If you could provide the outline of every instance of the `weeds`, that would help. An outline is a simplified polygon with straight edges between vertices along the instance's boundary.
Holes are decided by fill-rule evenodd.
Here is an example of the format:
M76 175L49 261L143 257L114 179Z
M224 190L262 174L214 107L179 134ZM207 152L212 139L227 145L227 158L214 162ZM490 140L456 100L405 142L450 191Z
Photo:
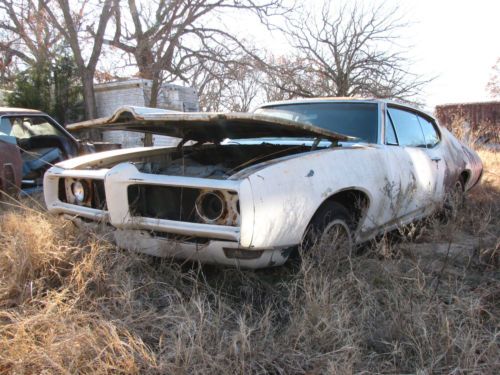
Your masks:
M70 374L83 373L233 374L238 373L284 374L413 373L498 373L500 284L498 274L500 207L500 164L497 154L485 151L480 154L486 166L483 184L473 191L461 215L446 224L433 219L414 229L413 236L388 234L358 255L335 257L322 261L314 257L280 268L257 271L240 271L235 269L181 264L165 259L158 259L117 249L98 233L77 231L67 223L44 213L40 208L7 210L0 219L0 372L21 374L42 373Z

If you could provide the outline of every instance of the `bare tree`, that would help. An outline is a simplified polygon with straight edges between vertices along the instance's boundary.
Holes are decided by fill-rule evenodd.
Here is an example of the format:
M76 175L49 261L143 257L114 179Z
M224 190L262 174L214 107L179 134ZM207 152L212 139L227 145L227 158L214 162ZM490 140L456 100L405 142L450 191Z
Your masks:
M227 82L226 77L226 66L215 61L203 59L199 59L197 64L193 64L188 80L191 86L196 88L199 99L200 109L203 111L211 112L220 110L223 99L223 94L224 86Z
M7 56L15 57L27 65L33 65L37 64L42 65L48 62L52 59L59 44L60 34L52 25L42 2L33 0L0 0L0 29L5 33L0 40L0 51Z
M5 88L10 87L14 85L15 76L18 70L16 62L14 53L10 49L10 45L8 49L1 49L0 60L0 85ZM0 29L0 40L8 40L7 37L8 33Z
M224 64L239 61L235 58L230 57L234 51L238 57L241 51L252 54L244 45L241 40L221 28L209 26L210 16L229 10L253 12L264 21L271 15L286 11L280 4L280 0L159 0L152 2L133 0L127 0L128 13L118 12L116 16L116 31L113 38L106 39L106 43L118 48L134 56L141 78L152 79L150 106L156 106L158 93L163 81L179 79L190 83L194 74L199 80L201 71L196 68L200 64L213 70L214 66L208 62ZM207 77L214 79L213 73L205 72Z
M247 112L253 107L255 103L261 99L263 93L261 85L261 79L262 71L243 61L234 63L222 64L210 62L210 66L202 66L199 70L197 76L193 77L193 86L198 88L201 109L207 111L228 111Z
M398 9L387 10L381 6L365 9L358 2L351 6L343 5L336 9L330 8L330 2L326 0L318 18L310 15L289 22L286 32L297 52L290 69L282 66L277 66L276 71L281 74L276 87L292 96L363 96L388 97L404 99L415 96L426 81L408 70L409 61L395 43L398 34L406 25L397 17Z
M500 97L500 58L498 58L495 65L492 67L492 71L490 79L488 83L487 84L487 89L493 98Z
M248 112L258 97L260 90L260 72L253 68L243 64L239 64L234 66L231 79L227 89L227 96L225 101L227 108L231 111Z
M94 91L94 76L101 52L108 23L113 13L114 6L117 6L119 0L85 1L79 4L79 8L75 9L77 3L66 0L48 0L42 4L49 17L51 22L60 33L71 48L82 82L85 105L85 117L89 119L97 117L96 105ZM88 40L90 35L92 40Z
M258 65L262 71L261 80L261 86L264 92L266 101L275 101L292 99L298 97L311 97L320 95L323 89L319 87L325 83L321 82L321 77L310 67L309 60L299 56L282 56L278 57L271 57L263 64Z

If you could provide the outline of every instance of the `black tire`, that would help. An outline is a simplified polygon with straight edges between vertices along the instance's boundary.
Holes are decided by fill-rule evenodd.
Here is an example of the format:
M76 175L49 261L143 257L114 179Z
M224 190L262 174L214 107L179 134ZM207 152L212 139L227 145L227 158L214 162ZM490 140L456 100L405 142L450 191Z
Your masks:
M304 254L316 251L324 252L325 248L329 251L333 253L340 250L344 251L351 252L353 247L353 242L354 222L350 213L343 205L335 202L327 202L316 212L307 229L302 242L301 247Z

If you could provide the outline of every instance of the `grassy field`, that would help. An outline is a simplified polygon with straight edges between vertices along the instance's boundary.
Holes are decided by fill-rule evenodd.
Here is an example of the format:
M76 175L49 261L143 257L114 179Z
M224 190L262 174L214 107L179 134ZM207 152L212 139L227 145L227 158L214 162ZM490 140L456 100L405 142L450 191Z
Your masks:
M22 207L4 209L0 217L0 373L31 374L117 373L212 374L270 373L281 374L419 373L488 374L500 373L499 341L500 293L499 257L500 247L500 153L479 151L486 168L482 184L474 189L457 219L446 224L433 220L407 228L401 233L388 235L367 247L362 253L351 257L337 257L320 266L313 258L278 268L253 272L207 266L187 265L126 252L116 248L99 233L77 231L71 224L46 214L37 201L25 200Z

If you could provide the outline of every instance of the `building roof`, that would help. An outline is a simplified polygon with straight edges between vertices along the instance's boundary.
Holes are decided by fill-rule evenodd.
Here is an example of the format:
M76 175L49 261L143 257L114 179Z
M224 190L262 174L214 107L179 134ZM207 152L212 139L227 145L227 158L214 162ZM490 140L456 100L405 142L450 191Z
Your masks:
M455 103L448 103L436 105L436 109L438 107L457 106L464 106L483 105L500 105L500 100L494 100L490 101L467 102Z

